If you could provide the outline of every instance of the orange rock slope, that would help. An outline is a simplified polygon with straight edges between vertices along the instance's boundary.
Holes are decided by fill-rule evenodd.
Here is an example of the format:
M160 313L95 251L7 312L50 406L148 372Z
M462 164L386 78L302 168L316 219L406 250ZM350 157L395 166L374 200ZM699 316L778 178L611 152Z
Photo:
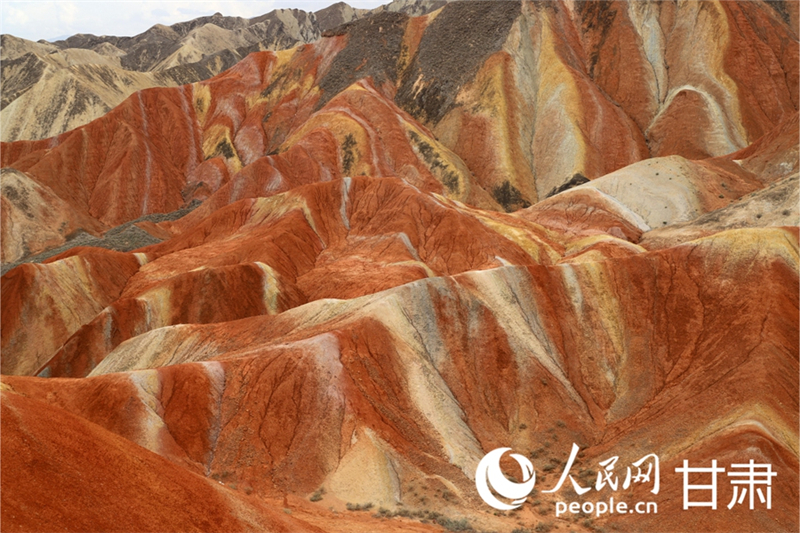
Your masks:
M532 205L567 186L593 179L651 156L679 156L691 159L725 155L748 146L796 111L798 102L798 58L795 4L784 6L783 11L763 2L688 2L677 6L667 2L522 2L456 2L421 18L387 12L350 23L330 32L320 42L285 51L254 53L230 70L210 80L181 87L143 90L95 122L48 140L2 144L2 166L17 170L24 185L9 184L3 192L3 222L8 227L16 210L30 212L38 203L59 204L45 242L39 228L22 228L2 239L3 263L11 263L61 242L78 228L94 234L144 215L173 211L195 199L213 198L204 209L205 215L234 200L285 191L297 185L353 175L396 176L426 192L436 192L481 208L513 210Z
M798 529L798 324L798 51L796 6L758 2L454 2L421 18L386 12L339 27L316 43L277 53L256 53L214 79L183 87L142 91L96 121L50 140L3 144L2 437L0 528L10 531L432 531L451 530L794 531ZM734 494L727 475L720 476L717 508L683 508L682 463L735 465L753 460L772 465L771 504L727 506ZM536 491L519 510L499 513L481 501L475 486L476 467L487 451L503 446L530 457L537 475ZM568 484L552 494L574 443L581 447L571 471L577 483L593 487L606 459L618 457L616 473L648 453L660 457L660 492L643 483L577 494ZM559 502L599 503L613 496L617 502L655 502L658 514L556 515ZM148 235L147 247L120 246L120 227ZM77 229L91 234L102 247L73 246ZM200 204L181 218L157 215Z

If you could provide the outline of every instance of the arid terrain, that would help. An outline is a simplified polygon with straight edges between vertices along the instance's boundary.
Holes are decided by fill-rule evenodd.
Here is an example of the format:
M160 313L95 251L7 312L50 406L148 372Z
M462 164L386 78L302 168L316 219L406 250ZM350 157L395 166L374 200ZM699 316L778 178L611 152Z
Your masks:
M296 9L278 9L252 19L224 16L220 13L167 26L157 25L134 37L99 36L80 34L52 43L44 41L34 42L2 34L0 45L0 78L3 88L0 104L0 141L43 139L66 132L102 116L138 90L158 86L175 86L207 79L229 68L253 51L284 49L319 39L323 33L344 23L385 11L419 15L432 11L444 5L444 0L395 0L374 10L355 9L341 1L314 13Z
M562 1L399 2L368 12L340 4L315 14L286 10L250 20L219 16L155 28L135 38L76 36L59 43L34 43L3 35L3 113L2 196L0 530L5 531L252 531L782 532L800 529L799 335L800 3L776 1ZM771 465L770 505L736 503L729 475L720 474L716 508L686 508L681 466L738 465L749 461ZM486 453L501 446L528 457L536 472L535 490L517 511L495 511L476 492L476 468ZM556 514L557 502L605 502L656 502L657 514ZM625 468L650 453L660 458L660 492L644 482L623 486ZM553 493L574 443L581 449L569 473L587 492L579 495L569 481ZM614 456L619 487L594 485ZM519 467L506 457L502 466L509 480L519 483Z

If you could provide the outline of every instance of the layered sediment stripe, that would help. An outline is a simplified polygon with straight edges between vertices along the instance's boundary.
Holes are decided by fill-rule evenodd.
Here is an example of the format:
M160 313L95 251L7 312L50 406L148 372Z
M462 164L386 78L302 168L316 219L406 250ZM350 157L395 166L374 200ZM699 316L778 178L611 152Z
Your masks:
M33 374L44 363L47 353L51 354L73 334L90 321L107 305L118 298L125 284L139 268L138 262L132 255L103 250L99 250L45 264L24 264L2 277L2 349L3 353L2 367L4 374Z

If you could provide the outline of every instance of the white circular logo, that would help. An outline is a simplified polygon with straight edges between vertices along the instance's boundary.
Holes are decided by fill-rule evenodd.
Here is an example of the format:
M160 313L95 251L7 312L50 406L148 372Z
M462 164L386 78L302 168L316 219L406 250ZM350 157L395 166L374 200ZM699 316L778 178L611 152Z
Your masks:
M476 472L476 487L481 498L489 505L498 510L510 510L520 507L532 491L535 483L535 474L532 463L525 457L512 452L511 457L515 459L521 468L523 483L515 483L508 480L500 469L500 460L506 451L512 448L498 448L485 455L478 465ZM511 500L513 505L504 503L496 498L490 489L490 486L498 495Z

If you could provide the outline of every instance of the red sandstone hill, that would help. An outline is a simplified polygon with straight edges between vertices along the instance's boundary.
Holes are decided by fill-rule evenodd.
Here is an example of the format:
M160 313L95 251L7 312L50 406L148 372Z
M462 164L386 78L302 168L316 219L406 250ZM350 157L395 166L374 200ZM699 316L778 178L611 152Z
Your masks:
M235 200L278 193L298 185L353 175L396 176L424 191L433 192L482 208L512 210L530 206L567 186L590 180L647 158L674 155L692 159L721 156L746 147L798 110L798 58L796 33L769 4L757 2L639 3L579 3L456 2L426 16L412 18L400 13L383 13L344 25L316 43L277 53L256 52L227 72L202 83L137 92L103 118L49 140L2 144L2 164L22 173L4 189L4 228L15 211L21 211L2 243L2 262L11 263L59 244L79 228L94 235L147 214L171 212L195 200L211 199L202 209L203 216ZM46 239L32 212L41 204L56 206Z
M79 127L105 114L135 92L144 88L176 86L207 79L228 69L253 52L263 50L281 50L318 40L322 33L347 22L385 11L421 15L444 6L445 0L395 0L372 10L353 8L341 1L314 13L297 9L276 9L254 18L226 17L218 13L167 26L157 24L140 34L130 37L80 34L52 43L43 40L33 42L6 34L0 35L0 82L4 87L0 100L0 138L4 141L33 140L51 137Z
M339 27L319 41L290 50L252 54L233 68L203 83L138 92L105 116L50 140L2 144L2 402L0 528L5 531L430 531L453 530L790 531L798 530L798 337L800 280L798 274L798 50L796 6L758 2L454 2L421 18L386 12ZM680 464L747 463L772 464L771 508L726 507L734 490L726 478L719 483L719 509L684 509ZM476 466L485 453L508 446L532 460L538 489L517 512L494 512L475 489ZM551 495L573 442L582 448L572 473L583 486L592 485L604 459L619 457L617 473L645 454L659 455L662 490L655 496L644 485L577 495L568 486ZM658 515L555 516L556 501L606 501L612 494L618 502L654 501Z

